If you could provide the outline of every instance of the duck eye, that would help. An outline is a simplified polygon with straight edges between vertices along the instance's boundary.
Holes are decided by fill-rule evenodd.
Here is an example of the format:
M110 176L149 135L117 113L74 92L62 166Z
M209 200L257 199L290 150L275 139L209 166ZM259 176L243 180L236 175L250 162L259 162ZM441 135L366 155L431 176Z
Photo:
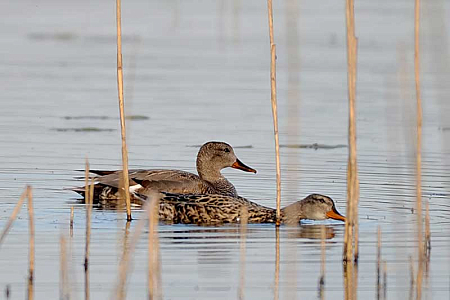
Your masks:
M225 148L224 151L228 153L229 151L230 153L230 149L229 148Z

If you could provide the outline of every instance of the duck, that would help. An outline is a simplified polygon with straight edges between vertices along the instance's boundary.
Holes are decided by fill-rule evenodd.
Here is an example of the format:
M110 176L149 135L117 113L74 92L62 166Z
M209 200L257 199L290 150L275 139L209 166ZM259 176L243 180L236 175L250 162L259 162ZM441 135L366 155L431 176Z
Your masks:
M164 192L153 192L142 195L136 195L144 202L155 196L159 201L159 220L166 223L181 224L214 225L228 223L239 223L245 214L248 223L276 223L276 209L264 206L248 200L242 197L232 197L224 195L206 194L176 194ZM330 197L319 194L311 194L301 200L295 202L281 209L281 222L285 224L297 224L304 219L319 220L332 219L346 222L346 218L337 211L334 201Z
M129 171L130 187L132 198L135 193L144 194L149 191L154 190L182 194L216 194L237 198L238 194L233 184L226 179L221 173L222 169L229 167L241 170L247 172L257 173L256 170L248 166L238 159L231 145L224 142L211 141L202 145L199 150L197 155L196 166L198 175L186 171L171 169L138 169ZM119 186L123 171L119 170L107 171L109 170L90 170L91 173L96 174L94 188L94 203L99 203L106 204L114 200L120 200ZM85 187L78 187L71 190L84 196ZM146 188L139 184L142 181L147 181Z

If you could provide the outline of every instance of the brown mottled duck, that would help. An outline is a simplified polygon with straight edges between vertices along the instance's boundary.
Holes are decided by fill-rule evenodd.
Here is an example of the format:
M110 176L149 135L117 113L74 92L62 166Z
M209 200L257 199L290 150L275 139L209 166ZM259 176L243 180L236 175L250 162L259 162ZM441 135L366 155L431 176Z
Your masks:
M234 197L238 196L236 189L220 172L223 169L229 167L242 170L248 172L256 173L257 171L241 162L236 156L233 149L229 144L222 142L208 142L201 146L197 156L196 164L198 175L180 170L166 170L160 169L144 170L142 169L129 171L130 183L130 191L142 194L153 190L184 194L188 193L193 194L216 194ZM95 178L94 197L95 202L99 201L106 204L113 200L117 200L120 198L119 187L121 176L121 171L111 171L91 170L90 172L100 175ZM85 187L74 188L74 191L84 196ZM144 188L138 183L146 179L150 183Z
M176 194L161 192L159 198L159 220L170 223L197 224L206 225L211 224L234 223L240 222L243 213L247 215L247 223L275 223L276 219L276 210L272 208L266 207L250 201L242 197L232 197L221 195ZM311 194L305 198L289 205L281 209L281 222L291 224L299 223L301 219L308 219L317 220L332 219L345 221L345 217L338 212L332 199L326 196L318 194ZM150 194L146 195L140 195L144 201L151 195Z

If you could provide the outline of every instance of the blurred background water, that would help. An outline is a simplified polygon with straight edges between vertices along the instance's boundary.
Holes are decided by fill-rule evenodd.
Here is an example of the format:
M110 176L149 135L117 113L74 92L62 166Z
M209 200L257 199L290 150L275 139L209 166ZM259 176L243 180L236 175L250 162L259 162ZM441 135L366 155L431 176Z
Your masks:
M70 207L75 206L75 235L69 240L69 281L72 298L83 298L83 274L85 207L77 202L75 193L62 189L82 184L76 179L87 155L93 169L115 169L121 166L120 137L116 82L115 1L22 1L4 2L0 22L0 88L2 92L0 116L0 229L4 226L25 184L32 184L35 197L36 231L36 263L35 286L37 299L57 298L59 294L59 237L68 234ZM236 154L242 161L258 170L256 175L229 169L223 172L236 187L240 195L264 205L275 207L275 168L269 73L270 62L266 2L234 0L198 1L132 1L123 1L122 13L125 90L130 168L175 168L195 172L195 158L199 145L210 140L226 141L235 147ZM413 62L413 23L414 3L410 1L362 1L355 3L356 35L359 39L357 95L358 160L360 180L360 238L359 297L376 297L376 229L381 225L383 242L382 256L387 262L388 298L404 299L409 291L409 257L416 253L415 214L415 100ZM348 114L344 1L284 1L274 2L274 25L277 48L277 74L282 173L282 205L287 205L314 192L332 196L341 212L345 213ZM449 299L449 259L450 229L448 155L450 151L449 56L449 3L439 0L422 5L421 58L424 121L423 126L423 197L430 204L432 247L429 274L425 281L425 299ZM162 292L165 299L237 299L240 263L239 226L211 227L160 225ZM280 229L280 298L316 299L320 269L319 222L306 222L301 227ZM92 216L91 295L92 299L109 299L114 288L126 230L124 213L95 209ZM245 259L245 297L249 299L274 299L275 231L272 225L249 225ZM13 300L25 296L28 244L27 215L23 209L0 251L0 290L10 285ZM340 222L327 221L327 257L325 290L327 299L342 299L344 292L341 256L344 227ZM128 287L128 299L144 298L147 291L147 249L144 233L137 247ZM142 218L144 213L136 209L134 218Z

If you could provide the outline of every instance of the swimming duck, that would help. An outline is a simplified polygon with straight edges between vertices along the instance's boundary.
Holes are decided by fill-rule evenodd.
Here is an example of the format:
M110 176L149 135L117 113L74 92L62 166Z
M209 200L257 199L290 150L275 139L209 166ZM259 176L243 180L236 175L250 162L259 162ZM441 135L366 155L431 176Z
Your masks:
M216 194L234 197L238 196L236 189L220 172L223 168L229 167L242 170L248 172L256 173L257 171L241 162L236 156L232 147L228 143L214 141L203 144L198 152L196 164L198 175L180 170L171 170L157 169L149 170L141 169L129 171L130 183L130 191L142 194L150 190L164 191L173 193L210 194ZM122 171L113 171L91 170L89 171L100 176L95 178L94 195L94 201L107 202L111 200L117 200L120 198L119 187ZM85 187L79 187L72 190L84 196ZM149 181L145 188L137 183L144 180Z
M266 207L250 201L242 197L232 197L221 195L175 194L162 192L159 195L159 220L170 223L195 224L207 225L211 224L234 223L240 222L241 214L246 211L248 223L276 223L276 209ZM317 220L332 219L345 221L345 217L338 212L333 201L330 197L318 194L312 194L301 200L293 203L281 209L281 222L289 224L298 224L301 219L308 219ZM138 195L144 201L150 198L151 194L145 195Z

